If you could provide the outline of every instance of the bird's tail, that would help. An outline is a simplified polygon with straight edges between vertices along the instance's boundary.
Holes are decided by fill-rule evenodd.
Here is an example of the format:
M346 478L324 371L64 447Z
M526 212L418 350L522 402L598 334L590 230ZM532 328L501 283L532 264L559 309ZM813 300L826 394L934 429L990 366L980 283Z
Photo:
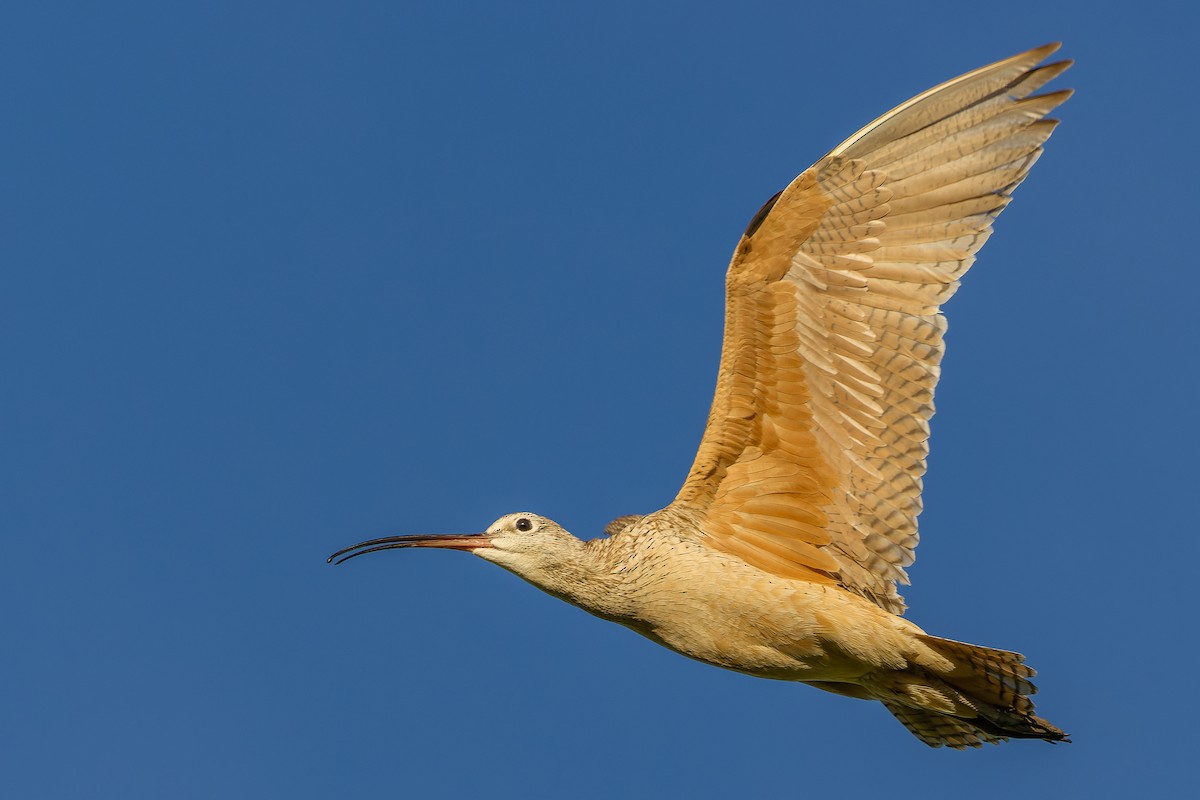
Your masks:
M922 669L898 674L893 694L882 702L910 731L928 745L935 747L947 746L958 749L998 743L1008 738L1032 738L1053 742L1070 741L1067 734L1049 722L1036 716L1031 696L1037 688L1028 680L1036 674L1018 653L973 645L921 634L920 640L952 664L949 670Z

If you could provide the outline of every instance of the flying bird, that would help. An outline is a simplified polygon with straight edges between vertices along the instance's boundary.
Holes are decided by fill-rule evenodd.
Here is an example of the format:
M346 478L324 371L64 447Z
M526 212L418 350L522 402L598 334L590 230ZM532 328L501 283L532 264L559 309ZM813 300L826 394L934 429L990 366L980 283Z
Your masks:
M951 296L1058 122L1046 117L1071 91L1036 92L1070 66L1070 60L1037 66L1060 46L1052 43L972 71L920 94L871 122L795 179L757 212L737 245L727 274L724 340L715 395L695 460L674 502L652 514L620 516L606 528L607 537L583 542L546 517L524 512L505 515L480 534L395 536L363 542L329 557L334 562L385 549L429 547L463 550L499 565L547 592L693 659L754 676L805 683L844 696L879 701L920 740L931 746L975 747L1015 737L1069 742L1065 732L1034 714L1032 670L1020 654L932 636L902 616L905 605L897 590L914 558L933 403L946 325L939 306Z

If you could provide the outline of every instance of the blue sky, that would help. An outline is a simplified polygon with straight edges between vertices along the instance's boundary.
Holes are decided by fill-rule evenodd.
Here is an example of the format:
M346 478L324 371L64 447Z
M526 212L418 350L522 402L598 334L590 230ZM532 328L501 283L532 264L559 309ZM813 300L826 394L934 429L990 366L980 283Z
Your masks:
M1189 256L1195 208L1194 11L1146 2L1117 15L1090 4L515 3L243 3L11 3L0 12L0 210L3 263L0 297L0 525L4 533L0 771L10 797L502 797L943 796L1122 796L1186 791L1197 705L1187 672L1197 655L1191 584L1197 550L1194 518L1197 273ZM684 659L540 593L492 565L454 552L384 553L331 569L327 553L362 539L394 533L477 531L505 512L535 510L590 538L613 516L661 508L678 490L702 431L720 349L723 269L744 224L764 200L862 124L921 90L969 69L1056 38L1078 65L1056 85L1076 87L1059 129L947 311L951 320L909 616L934 634L1023 651L1040 671L1039 710L1075 735L1074 746L1019 743L968 753L925 749L878 706L724 672Z

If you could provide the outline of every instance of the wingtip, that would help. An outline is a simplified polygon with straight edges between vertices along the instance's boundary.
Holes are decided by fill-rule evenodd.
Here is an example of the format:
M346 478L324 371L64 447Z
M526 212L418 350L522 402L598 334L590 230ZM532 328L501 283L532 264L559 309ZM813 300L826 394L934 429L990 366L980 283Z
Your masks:
M1062 42L1058 41L1054 41L1025 51L1017 54L1004 61L1009 62L1023 62L1027 63L1031 66L1042 61L1057 51L1062 47Z
M1074 65L1074 59L1064 59L1056 61L1038 67L1033 71L1038 73L1047 75L1047 81L1061 74Z

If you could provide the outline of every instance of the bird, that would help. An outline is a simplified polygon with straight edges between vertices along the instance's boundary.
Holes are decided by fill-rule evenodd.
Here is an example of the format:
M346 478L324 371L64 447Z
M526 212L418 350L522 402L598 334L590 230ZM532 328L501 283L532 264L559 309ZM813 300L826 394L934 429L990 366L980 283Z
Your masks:
M329 556L332 564L386 549L437 548L466 551L506 569L544 591L692 659L747 675L806 684L850 698L878 701L925 745L963 749L1017 738L1069 743L1069 735L1034 712L1034 671L1019 653L932 636L903 616L906 606L898 591L914 558L930 428L947 324L939 308L953 293L1059 121L1047 117L1072 91L1037 91L1072 65L1070 59L1042 64L1060 46L1053 42L972 71L923 92L863 127L765 202L739 239L726 275L725 327L716 390L698 452L675 500L658 512L618 516L599 537L583 541L543 515L525 512L504 515L482 533L392 536L365 541Z

